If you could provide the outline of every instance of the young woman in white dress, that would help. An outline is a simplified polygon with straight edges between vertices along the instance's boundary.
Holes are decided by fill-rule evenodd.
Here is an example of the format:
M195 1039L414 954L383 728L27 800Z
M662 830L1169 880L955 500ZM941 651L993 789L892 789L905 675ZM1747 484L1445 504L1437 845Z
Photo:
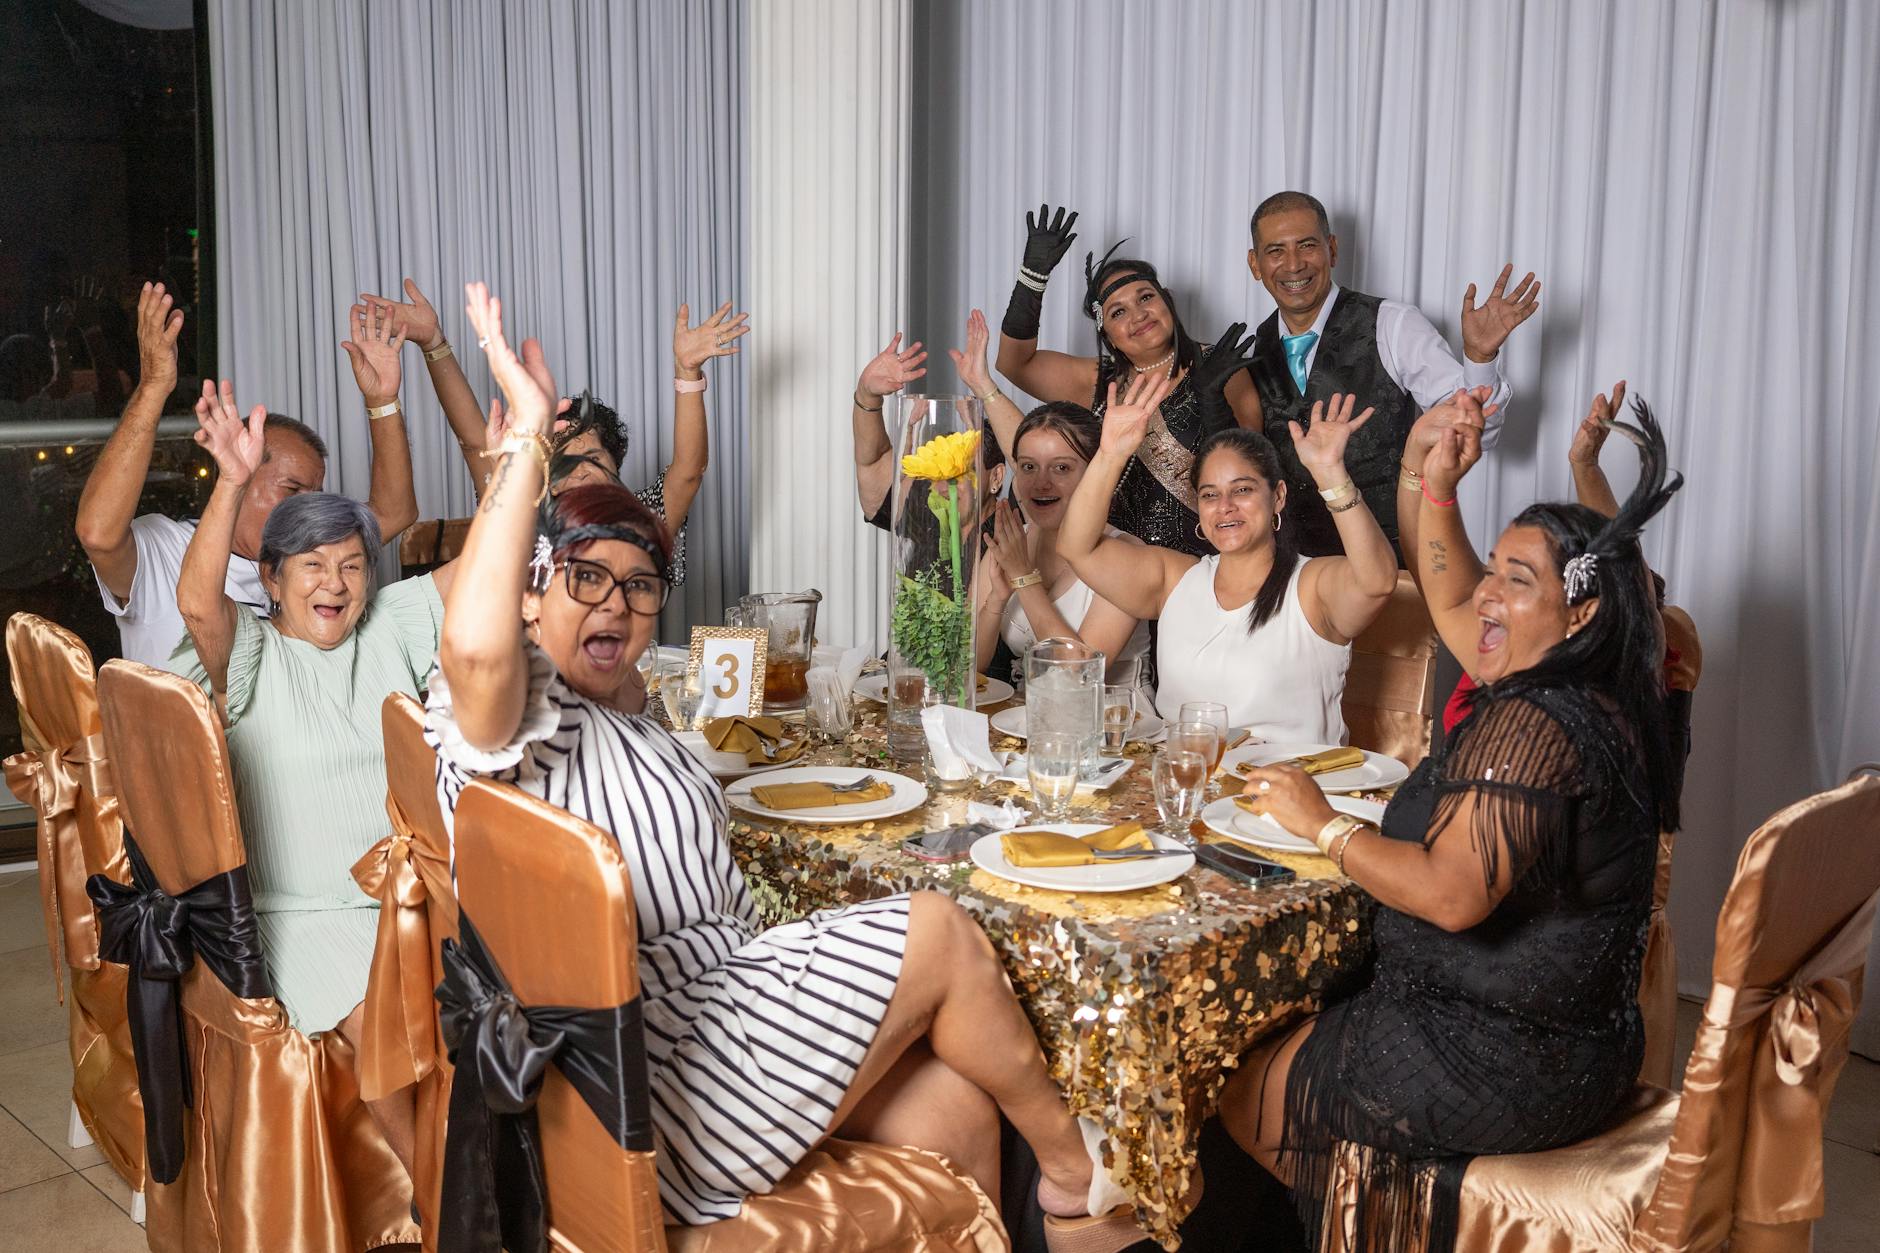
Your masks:
M1346 734L1339 706L1353 639L1379 615L1397 585L1396 555L1344 469L1343 454L1351 433L1371 417L1371 409L1352 417L1355 397L1343 396L1313 407L1309 431L1291 423L1293 446L1331 508L1346 555L1300 561L1285 530L1286 487L1274 449L1259 433L1234 427L1208 437L1197 450L1190 475L1198 505L1199 533L1217 552L1202 559L1163 547L1124 545L1103 535L1111 494L1168 387L1164 379L1138 378L1123 396L1112 386L1100 446L1074 495L1058 537L1058 550L1083 580L1126 613L1159 620L1157 711L1170 718L1190 699L1224 702L1230 723L1272 742L1343 743Z
M1038 1041L979 926L947 896L925 891L826 912L764 932L727 840L725 800L710 774L655 720L613 707L666 597L667 531L629 491L609 484L574 487L553 501L546 524L547 561L533 565L543 464L532 442L547 437L556 390L537 345L525 340L521 361L504 340L498 302L473 283L468 308L512 413L510 432L470 531L446 609L437 671L429 692L428 733L440 756L440 793L447 815L471 776L507 780L614 833L631 872L639 925L639 956L662 1201L673 1220L698 1225L737 1214L745 1196L766 1192L829 1134L939 1150L996 1197L1001 1112L1034 1148L1043 1171L1037 1199L1049 1215L1107 1212L1126 1199L1090 1158L1095 1129L1074 1119L1049 1077Z

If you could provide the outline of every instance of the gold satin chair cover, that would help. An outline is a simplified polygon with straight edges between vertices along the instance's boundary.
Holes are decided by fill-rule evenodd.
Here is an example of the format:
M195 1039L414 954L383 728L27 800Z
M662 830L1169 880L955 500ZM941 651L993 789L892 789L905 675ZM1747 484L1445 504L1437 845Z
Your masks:
M749 1198L738 1218L698 1227L662 1226L654 1153L626 1151L616 1144L557 1069L549 1067L538 1103L547 1188L551 1247L576 1253L738 1253L748 1250L815 1250L819 1253L994 1253L1010 1246L991 1203L971 1180L953 1171L939 1156L918 1150L828 1139L766 1196ZM638 995L637 926L628 871L611 837L572 815L505 785L480 780L465 790L455 815L458 899L522 1003L610 1009Z
M1676 1022L1678 997L1675 949L1667 911L1676 834L1661 831L1658 842L1653 903L1648 926L1647 944L1642 965L1639 1004L1646 1032L1645 1051L1639 1078L1642 1083L1669 1088L1673 1081L1676 1047ZM1675 650L1679 660L1669 668L1669 687L1685 693L1694 693L1702 670L1702 650L1693 621L1683 609L1666 605L1661 616L1669 648Z
M1354 642L1342 705L1350 745L1389 755L1414 768L1429 752L1437 700L1435 689L1437 635L1420 592L1408 572L1400 570L1396 589L1379 617Z
M404 531L399 540L399 559L403 578L430 570L456 558L461 553L466 542L472 518L430 519L418 521Z
M1880 778L1869 775L1799 802L1773 816L1746 843L1719 917L1712 989L1684 1075L1681 1096L1641 1085L1626 1116L1610 1130L1579 1144L1546 1153L1477 1158L1463 1185L1458 1251L1696 1253L1726 1246L1743 1251L1806 1250L1823 1207L1822 1135L1827 1106L1848 1054L1848 1036L1860 996L1880 892Z
M146 1229L150 1248L161 1253L350 1253L420 1238L410 1219L411 1183L359 1098L352 1049L335 1030L308 1036L291 1029L277 1000L237 998L200 962L182 980L181 1001L193 1103L186 1115L187 1158L176 1182L150 1188ZM179 677L122 659L105 665L98 683L104 735L116 772L123 817L163 889L173 894L246 863L225 739L213 707L200 689Z
M36 809L38 877L56 993L63 1002L65 970L70 969L69 1046L74 1077L71 1097L82 1121L103 1156L135 1192L145 1189L144 1121L126 1012L126 968L99 961L99 925L84 884L93 873L129 883L130 871L122 840L118 803L103 742L92 657L74 634L37 615L20 613L6 623L6 645L25 749L3 763L9 789Z
M372 1101L415 1084L416 1125L414 1190L424 1222L424 1247L434 1249L451 1073L432 991L442 981L441 942L457 934L457 903L449 865L449 840L436 794L436 757L423 738L423 707L407 694L395 693L385 700L382 715L388 788L386 807L393 831L354 866L352 873L362 890L381 901L377 941L368 985L357 1069L361 1096Z

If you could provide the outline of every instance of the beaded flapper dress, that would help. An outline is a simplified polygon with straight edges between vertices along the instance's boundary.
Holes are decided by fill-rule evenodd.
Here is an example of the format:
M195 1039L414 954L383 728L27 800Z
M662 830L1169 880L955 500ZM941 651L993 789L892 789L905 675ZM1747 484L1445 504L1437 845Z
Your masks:
M1197 556L1209 555L1215 550L1197 535L1199 519L1189 479L1194 451L1207 436L1226 423L1205 424L1192 368L1181 378L1151 419L1143 443L1126 467L1114 495L1109 516L1110 524L1149 543ZM1116 380L1120 385L1130 377L1127 364L1112 360L1101 365L1091 410L1101 419L1105 410L1108 384ZM1198 348L1197 363L1206 359L1209 347Z
M1632 1087L1642 1059L1643 1032L1636 999L1652 892L1657 821L1636 741L1593 695L1562 687L1500 697L1491 686L1438 755L1425 760L1398 791L1383 819L1384 837L1406 841L1474 838L1490 883L1507 856L1515 886L1486 920L1457 934L1380 905L1374 926L1375 956L1367 987L1323 1012L1297 1053L1287 1081L1287 1153L1306 1230L1318 1230L1338 1144L1354 1144L1362 1179L1355 1250L1453 1249L1461 1177L1471 1155L1538 1152L1579 1140L1599 1130ZM1466 809L1469 825L1442 829Z

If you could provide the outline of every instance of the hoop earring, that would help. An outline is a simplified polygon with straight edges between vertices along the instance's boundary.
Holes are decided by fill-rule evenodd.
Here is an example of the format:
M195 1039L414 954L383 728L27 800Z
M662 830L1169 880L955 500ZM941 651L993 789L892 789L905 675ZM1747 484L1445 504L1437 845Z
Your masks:
M278 617L280 613L280 602L271 598L268 602L269 616L271 618Z
M1281 511L1276 511L1274 515L1272 530L1277 534L1280 530L1283 518L1283 510Z
M1198 521L1195 525L1194 529L1197 539L1206 542L1206 536L1203 531L1201 523Z

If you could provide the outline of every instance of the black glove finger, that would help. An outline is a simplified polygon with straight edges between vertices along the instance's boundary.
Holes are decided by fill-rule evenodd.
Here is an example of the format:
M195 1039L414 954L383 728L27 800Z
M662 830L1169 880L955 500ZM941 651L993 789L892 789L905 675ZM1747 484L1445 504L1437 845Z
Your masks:
M1028 211L1026 217L1028 235L1037 233L1038 228L1035 216L1032 212Z
M1077 211L1071 211L1068 218L1060 225L1063 231L1071 231L1074 227L1079 215ZM1075 238L1074 233L1070 238Z

